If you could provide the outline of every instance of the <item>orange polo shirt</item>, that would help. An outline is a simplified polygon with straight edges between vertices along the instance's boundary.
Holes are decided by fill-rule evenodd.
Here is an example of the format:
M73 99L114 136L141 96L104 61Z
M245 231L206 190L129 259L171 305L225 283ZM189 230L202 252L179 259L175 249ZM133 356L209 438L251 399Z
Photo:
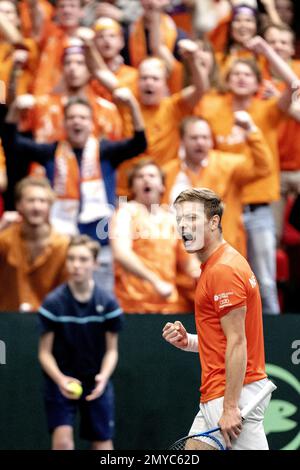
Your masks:
M179 298L176 286L176 268L178 260L188 258L177 232L174 215L161 208L157 214L150 214L144 206L132 200L115 213L112 221L113 233L117 233L119 237L130 236L132 241L132 248L134 252L148 269L157 274L161 280L173 284L174 288L172 293L168 298L164 298L158 294L150 283L127 271L119 262L115 262L115 292L122 309L127 313L190 313L190 304ZM124 227L130 224L130 234L124 235Z
M32 130L37 141L43 143L50 143L55 141L64 139L65 135L64 128L64 114L63 109L69 98L67 94L51 94L40 96L36 96L36 105L30 110L23 114L20 127L22 131ZM117 107L112 103L96 95L89 84L86 88L85 94L93 110L93 116L94 132L97 137L103 136L113 140L121 139L122 135L122 121Z
M257 127L261 130L273 156L271 172L268 176L262 177L244 187L242 198L244 204L272 202L279 199L279 162L278 141L277 128L284 118L284 115L278 106L277 99L261 100L254 97L251 101L250 105L246 110L251 116ZM234 153L244 154L249 156L249 146L245 140L244 133L234 126L233 96L229 93L224 95L220 94L211 94L207 93L196 107L194 111L196 115L206 118L210 124L214 135L217 149Z
M32 263L28 259L28 252L24 241L21 234L21 223L15 223L0 233L0 311L18 311L21 303L28 303L32 306L33 310L37 310L46 295L57 286L66 281L65 262L67 247L69 242L68 238L53 231L50 236L49 244L39 256Z
M180 145L179 124L184 117L192 113L192 109L185 101L181 92L162 99L161 103L157 106L146 106L140 103L142 113L145 123L145 129L148 143L147 150L147 155L150 156L162 167L169 162L178 158L178 152ZM128 170L134 166L141 157L141 156L122 163L118 168L117 191L117 195L128 195L128 189L127 178ZM122 107L120 110L122 116L124 137L132 136L133 131L131 117L127 108Z
M245 329L247 344L247 363L244 384L251 383L266 378L261 299L256 279L247 261L234 249L228 243L222 243L218 248L201 267L202 271L195 293L195 317L199 346L199 352L201 364L201 399L202 403L224 396L226 380L225 362L226 344L226 337L221 326L221 319L233 310L243 307L247 308L245 324Z

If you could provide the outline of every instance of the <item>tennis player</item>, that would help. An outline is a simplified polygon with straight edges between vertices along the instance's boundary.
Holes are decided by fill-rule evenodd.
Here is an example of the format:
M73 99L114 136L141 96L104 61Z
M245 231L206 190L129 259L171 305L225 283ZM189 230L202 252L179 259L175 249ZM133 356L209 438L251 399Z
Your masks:
M177 219L177 224L187 253L197 253L201 264L201 273L195 293L195 316L197 335L188 334L181 322L167 323L162 331L164 339L177 347L186 351L199 352L202 372L200 410L196 416L191 428L189 434L200 433L220 425L221 431L213 435L227 448L237 450L268 450L268 445L263 426L264 413L270 400L270 395L242 422L240 410L263 388L267 380L265 365L261 299L256 279L246 260L222 238L222 225L223 204L219 197L207 188L184 190L174 202ZM198 440L192 439L188 441L186 449L214 450L214 443L208 444L203 437Z

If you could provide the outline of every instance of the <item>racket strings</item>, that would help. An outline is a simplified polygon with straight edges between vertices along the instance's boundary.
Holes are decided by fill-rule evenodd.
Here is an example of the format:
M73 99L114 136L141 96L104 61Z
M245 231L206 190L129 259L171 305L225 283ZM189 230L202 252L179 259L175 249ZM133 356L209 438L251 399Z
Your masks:
M215 437L211 435L207 435L203 434L204 435L192 436L188 436L179 440L172 444L172 446L168 449L172 450L176 450L180 451L187 450L197 450L197 444L201 443L205 445L206 444L209 446L214 448L214 450L225 450L221 442ZM216 447L217 444L217 449Z

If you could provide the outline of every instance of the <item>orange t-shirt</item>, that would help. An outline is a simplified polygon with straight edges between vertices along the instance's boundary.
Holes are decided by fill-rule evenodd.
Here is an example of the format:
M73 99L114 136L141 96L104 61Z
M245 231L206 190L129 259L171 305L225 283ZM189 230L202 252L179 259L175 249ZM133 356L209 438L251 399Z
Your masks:
M135 201L131 201L116 212L113 217L112 224L112 237L129 237L132 241L132 249L146 267L157 275L162 280L174 285L173 293L167 298L160 296L149 282L141 279L128 271L118 262L115 263L115 292L122 308L127 313L190 313L190 304L179 298L176 286L176 265L179 260L184 260L188 256L184 249L182 241L178 237L174 215L161 208L156 214L149 213L145 207Z
M277 99L262 100L254 97L246 110L251 116L254 122L262 132L266 141L270 148L273 156L272 167L269 176L262 177L244 187L242 199L244 204L273 202L279 198L279 170L278 133L278 126L284 118L284 114L278 107ZM220 94L211 94L207 93L195 108L194 113L207 119L211 126L215 139L217 149L234 153L249 155L249 147L245 139L244 132L234 125L233 96L229 93L224 95Z
M66 280L65 261L67 248L69 242L68 238L53 231L50 236L49 244L37 258L33 261L29 261L28 256L28 250L24 241L21 235L21 224L17 223L0 232L0 311L17 311L22 303L29 303L33 310L37 310L46 295L52 290Z
M140 103L142 113L145 123L146 136L148 144L147 149L147 155L155 160L162 168L167 162L178 159L178 152L180 144L179 124L184 117L192 113L192 109L185 101L181 92L162 99L161 103L157 106L145 106ZM128 170L134 166L142 155L129 161L123 162L118 168L117 191L117 195L129 195L127 179ZM131 116L128 112L128 108L121 107L120 110L123 122L123 131L125 137L129 137L133 134L133 130Z
M287 116L285 120L283 120L278 129L278 139L280 163L280 167L281 171L300 171L300 123L293 118ZM266 68L264 71L264 78L267 80L271 80L278 90L282 92L286 87L285 83L277 80L271 75L270 70ZM289 65L300 79L300 60L292 60ZM299 92L295 91L295 97L299 100Z
M201 267L202 271L195 293L195 318L198 337L201 366L201 399L202 403L224 396L226 380L225 362L226 344L226 337L221 326L221 318L235 309L243 307L247 308L245 328L247 343L247 364L244 385L266 378L263 332L262 309L259 288L255 277L247 261L234 249L228 243L223 243L209 258Z
M65 138L63 109L68 99L67 94L51 94L36 97L36 104L31 110L23 113L20 127L22 131L32 130L36 141L43 143L50 143ZM94 134L98 137L102 136L114 140L122 138L122 124L120 115L116 106L112 103L102 98L97 96L90 86L86 86L86 96L93 109L94 127Z

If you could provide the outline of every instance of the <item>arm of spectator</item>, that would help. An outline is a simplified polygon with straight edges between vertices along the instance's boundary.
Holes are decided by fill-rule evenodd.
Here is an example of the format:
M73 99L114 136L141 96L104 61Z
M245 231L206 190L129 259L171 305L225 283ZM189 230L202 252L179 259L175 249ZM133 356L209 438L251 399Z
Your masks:
M128 106L130 110L132 118L133 127L135 131L142 131L145 129L145 125L143 117L141 111L140 106L137 100L129 88L122 87L124 88L117 88L113 93L113 98L117 105L119 104Z
M267 60L279 78L285 82L288 88L283 92L279 98L278 103L279 108L284 112L288 112L292 100L292 96L295 91L295 84L299 84L298 77L288 64L288 63L284 61L266 41L260 36L256 36L249 41L246 45L246 47L256 54L260 54L264 56Z
M85 43L87 64L92 75L96 79L106 88L111 92L112 92L119 87L119 82L117 78L113 72L108 68L103 59L100 53L97 49L95 44L93 41L84 39L81 37Z
M262 3L264 7L270 22L273 24L278 25L282 25L283 23L277 11L274 0L261 0L261 4Z
M23 38L21 34L15 26L8 20L7 15L0 12L0 31L1 35L5 38L5 40L14 45L22 43L23 39Z
M129 89L125 88L120 88L114 91L113 97L120 103L127 105L130 109L135 132L132 138L115 141L110 141L103 139L101 142L101 159L105 159L109 161L111 165L115 168L123 161L143 153L147 147L147 142L144 127L144 123L138 102L137 101Z
M38 41L41 39L43 32L45 24L45 13L43 9L38 0L28 0L29 9L29 13L31 18L32 26L32 37Z
M235 125L241 128L245 135L251 154L252 159L248 159L248 162L243 161L235 168L234 176L239 185L246 184L258 178L265 177L269 175L272 169L273 155L260 129L256 126L251 117L246 111L238 111L234 113L235 117Z
M199 60L197 54L199 53L197 44L190 40L181 40L180 43L180 48L182 57L186 60L190 69L192 77L192 86L186 87L183 91L183 98L191 108L194 108L203 95L209 90L209 82L208 71L204 69Z
M149 41L150 50L153 56L158 57L163 60L166 65L169 74L171 73L174 67L175 58L173 54L166 45L162 36L162 31L160 27L161 15L161 11L158 9L153 9L150 16L148 15Z
M206 33L213 30L217 26L218 20L218 14L215 7L215 2L212 0L203 0L199 1L194 1L193 10L193 22L194 28L197 32L197 34L201 36Z
M125 270L143 280L149 282L157 293L163 297L169 297L172 293L174 286L171 284L160 279L156 274L146 267L146 266L143 262L133 250L131 223L131 216L128 210L124 208L120 208L114 215L111 222L110 241L114 258L119 263L120 263Z
M10 107L6 117L6 124L2 128L2 141L6 156L11 155L14 157L21 158L29 163L33 161L39 163L44 166L49 160L53 159L57 143L49 144L43 144L35 142L34 140L19 133L17 129L17 124L21 107L18 108L18 103L20 103L20 98L26 97L30 97L32 95L20 95ZM23 105L25 100L22 100ZM30 101L30 98L27 100Z
M98 18L103 17L107 17L112 19L118 22L123 22L124 20L124 15L122 9L121 9L114 5L110 3L106 2L102 2L97 5L96 12L96 17Z

